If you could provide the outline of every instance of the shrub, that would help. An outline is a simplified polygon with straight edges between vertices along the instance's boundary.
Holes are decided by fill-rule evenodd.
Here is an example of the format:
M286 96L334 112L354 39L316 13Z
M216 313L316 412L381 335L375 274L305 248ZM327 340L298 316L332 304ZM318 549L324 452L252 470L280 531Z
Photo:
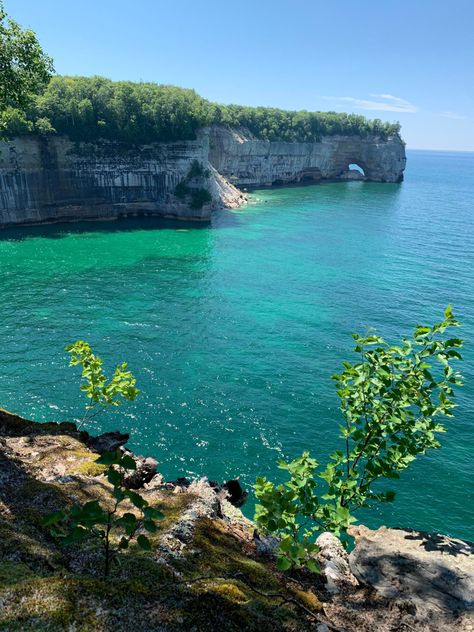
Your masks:
M190 191L190 188L186 185L185 181L181 181L175 188L174 192L176 196L177 197L182 200L184 200Z
M33 125L31 121L27 120L25 113L18 109L12 107L8 107L1 111L0 112L0 134L9 137L25 135L32 131Z
M202 165L197 159L193 160L187 176L187 179L191 179L196 177L200 177L204 175L204 170Z
M256 512L256 521L264 531L277 534L281 539L278 551L278 565L281 570L305 563L311 570L317 570L312 555L316 549L314 542L316 535L325 530L344 536L350 524L355 521L353 513L358 509L394 500L395 492L380 487L379 483L387 479L395 479L420 455L441 446L436 436L446 430L437 418L451 416L455 404L453 387L462 385L462 376L451 367L452 362L462 358L457 349L462 346L462 340L454 337L446 338L442 335L446 330L459 325L448 305L443 321L431 327L417 326L411 339L403 339L400 345L390 346L379 336L354 336L360 361L354 364L343 362L344 372L334 376L344 422L339 427L342 446L331 455L325 469L316 475L319 463L307 452L290 463L280 462L278 466L287 472L289 480L279 485L260 477L256 481L256 494L259 501Z
M191 200L190 207L193 209L201 209L203 205L210 203L212 201L212 197L210 193L207 189L201 188L191 189Z
M34 127L37 132L42 135L50 135L55 133L56 131L47 117L42 117L35 121Z

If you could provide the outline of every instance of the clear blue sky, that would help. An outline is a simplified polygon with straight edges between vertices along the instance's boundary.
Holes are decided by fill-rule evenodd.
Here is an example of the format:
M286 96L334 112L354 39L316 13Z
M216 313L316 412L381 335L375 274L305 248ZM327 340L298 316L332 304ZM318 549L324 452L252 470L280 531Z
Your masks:
M233 0L5 0L6 9L13 18L36 31L44 48L54 59L57 73L76 75L101 75L116 79L144 80L195 88L202 96L217 102L275 106L290 109L350 111L402 123L402 133L409 147L462 150L474 150L474 0Z

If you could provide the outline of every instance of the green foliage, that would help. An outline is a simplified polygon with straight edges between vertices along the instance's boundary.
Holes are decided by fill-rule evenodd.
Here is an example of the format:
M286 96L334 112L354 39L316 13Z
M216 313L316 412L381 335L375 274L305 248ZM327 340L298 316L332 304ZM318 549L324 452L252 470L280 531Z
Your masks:
M38 118L35 122L34 127L36 132L41 135L47 135L54 134L56 131L51 124L48 118L44 117Z
M186 178L177 185L174 192L179 199L185 201L189 196L190 200L190 208L195 209L201 209L203 205L212 202L212 196L208 190L201 187L189 186L188 182L194 178L209 177L209 172L203 168L203 164L196 160L193 160Z
M11 108L16 108L22 111L30 105L35 95L41 92L46 86L53 71L52 60L44 54L34 32L29 29L24 29L17 23L8 17L0 0L0 125L4 127L9 126L15 122L11 115L5 118L5 113Z
M368 120L360 115L330 112L285 111L274 108L214 104L199 96L195 91L172 86L124 81L115 82L102 77L78 77L54 76L45 91L37 97L28 111L28 120L33 124L38 118L47 118L58 133L67 135L74 141L91 141L103 139L145 144L150 142L190 140L195 139L198 130L209 125L217 125L248 128L256 137L263 139L307 142L320 140L323 136L339 134L367 136L372 133L384 139L399 132L399 123L385 123L378 119Z
M82 366L82 372L81 376L82 382L80 388L89 400L81 425L99 413L110 407L116 407L121 405L122 401L133 401L140 391L135 387L136 379L131 372L127 370L127 363L122 363L117 366L111 379L108 381L102 369L103 362L101 358L93 353L91 347L87 342L79 340L65 348L71 355L70 366Z
M140 494L125 487L124 480L127 471L136 469L135 461L119 449L115 452L106 452L96 460L96 464L108 466L107 478L112 487L110 508L103 508L98 500L89 501L82 505L75 505L68 510L61 510L48 515L43 522L43 526L51 529L52 534L66 544L73 544L91 539L100 539L104 552L104 576L108 576L112 562L117 560L117 554L122 550L127 549L134 538L141 549L151 551L151 544L144 532L155 533L157 529L156 521L164 519L164 514L151 506ZM139 513L129 511L125 512L118 511L127 500Z
M190 207L193 209L201 209L203 205L210 203L212 201L212 197L210 193L207 189L201 188L195 188L191 190L191 198Z
M174 192L176 196L177 197L182 200L184 200L190 192L190 186L189 188L185 181L182 181L178 183L178 184L175 188Z
M0 111L0 134L3 134L4 130L8 130L8 135L17 136L27 135L33 131L33 126L32 122L28 120L25 114L22 110L9 106Z
M355 351L360 355L360 361L354 364L343 362L344 372L334 376L344 421L340 428L341 449L331 454L324 470L316 474L319 463L306 452L290 463L280 462L279 467L287 471L289 480L279 485L260 477L256 482L256 494L260 503L257 507L256 521L263 530L282 537L278 553L278 566L283 570L292 566L306 564L310 569L315 570L311 556L314 552L314 539L322 530L328 530L340 537L355 520L353 513L358 509L395 500L394 491L380 488L380 482L386 479L395 479L420 455L431 449L439 448L438 434L446 431L438 417L451 417L454 404L454 387L462 385L462 376L451 367L453 361L462 359L458 350L463 344L460 338L442 336L447 329L459 325L448 305L443 321L431 327L417 326L411 339L403 339L400 345L390 346L379 336L353 336L356 343Z
M204 172L203 165L198 160L194 159L192 162L191 166L188 173L187 179L191 179L196 177L200 177L204 176Z

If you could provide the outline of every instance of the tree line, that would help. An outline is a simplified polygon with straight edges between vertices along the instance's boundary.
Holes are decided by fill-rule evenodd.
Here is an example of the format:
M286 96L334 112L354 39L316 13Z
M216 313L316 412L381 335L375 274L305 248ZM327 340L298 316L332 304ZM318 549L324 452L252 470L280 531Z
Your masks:
M384 139L400 132L400 123L389 123L376 119L370 120L361 115L331 112L288 111L275 108L215 104L201 97L194 90L146 82L114 81L101 77L82 77L54 76L39 94L35 94L27 108L19 108L15 102L2 104L0 115L4 131L10 136L29 134L64 134L75 141L93 141L99 139L117 140L132 143L194 140L198 130L209 125L217 125L248 128L259 139L309 142L318 141L324 136L339 134L365 136L374 134Z

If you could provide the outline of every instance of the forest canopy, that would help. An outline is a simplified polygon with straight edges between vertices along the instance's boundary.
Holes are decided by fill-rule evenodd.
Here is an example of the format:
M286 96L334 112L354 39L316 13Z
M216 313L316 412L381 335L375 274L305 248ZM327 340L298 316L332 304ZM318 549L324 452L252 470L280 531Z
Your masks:
M92 141L100 138L135 143L188 140L194 139L198 129L210 125L218 125L247 128L258 138L272 140L299 141L319 141L323 136L339 134L366 136L373 133L384 139L400 132L400 125L375 119L370 120L361 115L331 112L288 111L275 108L215 104L201 97L194 90L143 82L114 81L101 77L80 77L54 76L43 91L35 97L26 110L10 107L1 113L8 136L34 133L47 134L65 134L75 141Z

